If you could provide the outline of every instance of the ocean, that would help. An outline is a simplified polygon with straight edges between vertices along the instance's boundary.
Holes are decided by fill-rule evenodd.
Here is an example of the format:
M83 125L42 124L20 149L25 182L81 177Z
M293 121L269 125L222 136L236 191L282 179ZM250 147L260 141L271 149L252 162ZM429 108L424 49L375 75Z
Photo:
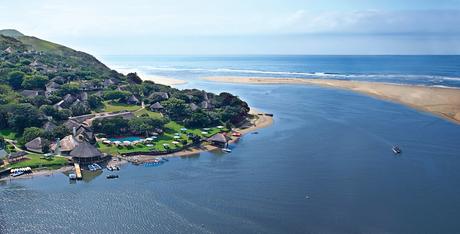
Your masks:
M119 179L108 180L104 177L108 172L74 184L70 183L65 175L57 173L52 176L2 182L0 186L0 233L335 233L460 233L460 169L460 126L428 113L424 113L398 104L347 91L312 86L223 84L200 80L201 76L217 75L274 76L300 77L298 73L329 75L331 79L357 79L384 82L459 87L460 58L453 56L374 56L370 57L350 56L253 56L199 57L112 56L101 59L114 68L135 69L147 74L165 76L190 81L177 88L197 88L217 92L230 91L248 102L251 107L274 114L274 125L258 130L259 134L249 134L231 146L233 153L206 152L195 156L174 158L159 167L148 167L129 165L122 166ZM396 157L391 150L392 144L399 144L404 152Z

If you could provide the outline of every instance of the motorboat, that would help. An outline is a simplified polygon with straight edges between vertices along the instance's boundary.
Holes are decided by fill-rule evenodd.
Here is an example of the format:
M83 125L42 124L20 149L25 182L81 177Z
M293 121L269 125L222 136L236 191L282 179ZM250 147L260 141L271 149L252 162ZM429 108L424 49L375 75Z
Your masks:
M398 147L400 146L394 146L393 145L392 150L394 153L395 154L400 154L402 152L400 148Z
M107 175L107 177L105 178L110 179L114 179L120 177L118 175L110 174L112 175Z
M222 152L223 151L227 153L231 153L233 151L231 149L227 148L222 148Z
M17 171L11 174L12 177L16 177L24 174L24 171Z
M76 180L77 178L76 174L72 173L68 175L69 179L72 180Z

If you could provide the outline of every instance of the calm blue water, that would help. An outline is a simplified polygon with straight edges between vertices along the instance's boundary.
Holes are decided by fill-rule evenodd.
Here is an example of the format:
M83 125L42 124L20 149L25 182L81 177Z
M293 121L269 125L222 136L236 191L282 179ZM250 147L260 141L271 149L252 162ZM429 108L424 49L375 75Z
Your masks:
M275 114L275 123L269 128L261 129L257 135L248 134L233 146L231 154L203 153L195 157L175 158L158 167L124 165L118 173L121 178L113 180L104 179L107 172L91 180L70 184L64 175L56 174L52 176L7 182L0 186L0 233L162 233L166 232L179 233L460 233L460 199L460 126L426 113L422 113L397 104L346 91L309 86L268 86L225 84L201 81L188 76L192 82L180 87L194 87L216 92L231 91L249 102L250 106ZM396 143L402 147L404 153L396 158L391 151L391 145ZM159 66L152 61L151 66ZM139 64L149 63L143 60Z
M133 136L132 137L128 137L116 138L110 138L109 140L113 142L114 141L119 141L123 142L124 141L128 141L132 142L137 141L144 139L144 138Z

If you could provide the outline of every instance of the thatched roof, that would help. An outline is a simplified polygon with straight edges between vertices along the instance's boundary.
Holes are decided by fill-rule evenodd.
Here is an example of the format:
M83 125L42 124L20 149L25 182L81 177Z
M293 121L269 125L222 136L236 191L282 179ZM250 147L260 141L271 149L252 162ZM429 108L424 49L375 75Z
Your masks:
M148 96L150 97L148 98L151 98L155 96L156 95L157 95L163 98L164 99L169 99L169 96L167 92L154 92Z
M62 152L66 152L71 151L76 148L79 144L79 142L75 140L75 138L71 135L69 135L65 137L60 141L60 151Z
M42 93L40 91L32 90L24 90L20 92L20 94L26 97L33 97L38 96Z
M155 103L150 106L151 111L152 110L156 110L165 108L158 102Z
M128 99L127 102L131 104L138 104L140 102L138 98L137 99L135 95L131 95Z
M191 110L194 111L200 108L194 103L191 103L190 106Z
M80 125L82 125L75 120L71 119L67 121L63 124L68 130L69 128L70 132L71 130L72 132L74 127L75 129L79 127Z
M70 152L70 156L80 158L86 158L101 157L102 155L102 153L94 146L87 142L82 142Z
M10 153L10 156L9 154L8 159L13 159L22 157L28 154L24 151L20 151L18 152Z
M212 137L208 138L208 141L217 142L223 143L227 143L228 139L226 136L220 133L213 135Z
M50 132L54 130L57 126L57 125L50 121L49 121L45 123L42 128L43 128L44 131L46 131Z
M8 153L3 149L0 149L0 160L5 158L6 157Z
M50 81L50 82L46 84L46 89L49 90L47 89L55 90L60 88L62 86L57 83L53 81Z
M41 152L43 147L45 143L45 140L43 138L39 137L38 137L25 144L25 147L29 150L39 152Z

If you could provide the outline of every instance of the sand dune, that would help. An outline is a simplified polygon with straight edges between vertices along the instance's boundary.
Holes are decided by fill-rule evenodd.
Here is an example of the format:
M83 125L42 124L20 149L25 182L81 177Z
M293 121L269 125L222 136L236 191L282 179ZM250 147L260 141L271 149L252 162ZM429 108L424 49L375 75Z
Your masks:
M393 101L424 111L432 113L460 124L460 89L431 87L407 85L390 84L373 82L349 81L336 80L314 79L286 78L245 77L206 77L205 80L232 83L255 84L291 84L316 85L349 90L366 94L372 96Z

